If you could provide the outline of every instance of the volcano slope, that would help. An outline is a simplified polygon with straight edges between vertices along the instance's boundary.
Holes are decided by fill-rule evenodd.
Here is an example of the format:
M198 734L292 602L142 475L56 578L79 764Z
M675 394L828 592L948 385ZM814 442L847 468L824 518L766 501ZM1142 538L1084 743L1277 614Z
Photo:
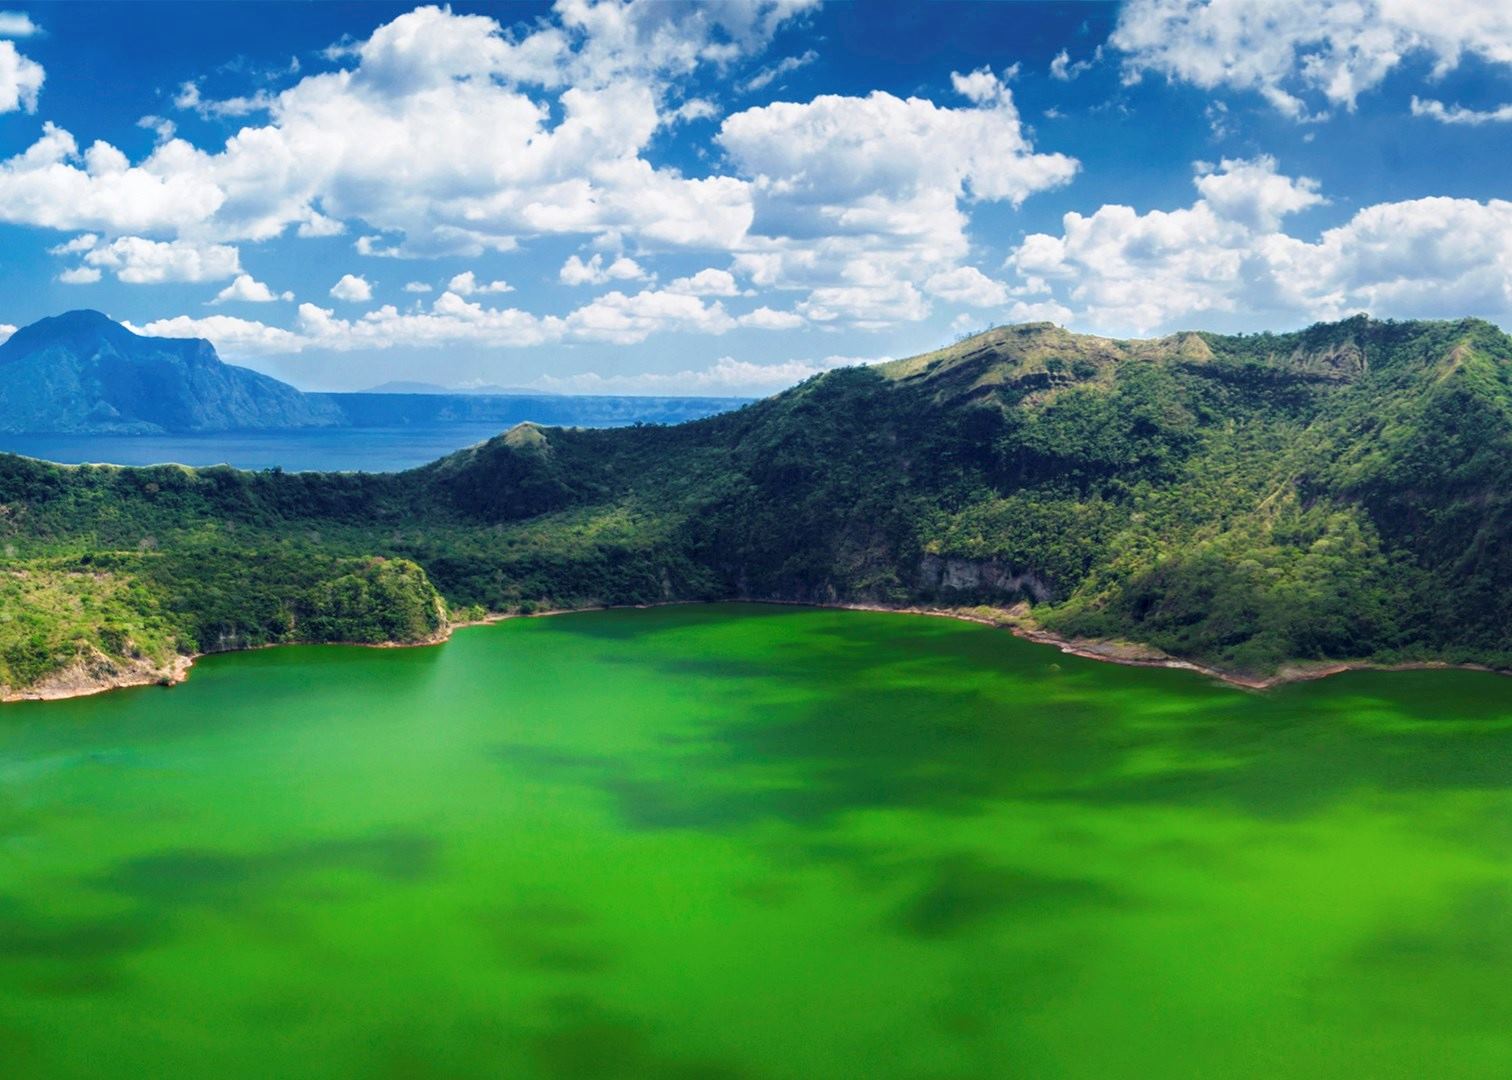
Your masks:
M878 366L835 370L741 410L686 424L597 430L520 427L422 468L401 474L246 473L228 469L68 467L1 457L0 680L14 692L80 662L162 664L181 654L286 641L416 641L444 634L445 621L495 613L682 600L746 599L1007 611L1020 623L1070 638L1134 642L1229 673L1251 676L1336 661L1512 663L1512 339L1487 322L1379 322L1360 317L1286 334L1231 335L1191 332L1143 342L1075 335L1044 323L997 328L934 353Z

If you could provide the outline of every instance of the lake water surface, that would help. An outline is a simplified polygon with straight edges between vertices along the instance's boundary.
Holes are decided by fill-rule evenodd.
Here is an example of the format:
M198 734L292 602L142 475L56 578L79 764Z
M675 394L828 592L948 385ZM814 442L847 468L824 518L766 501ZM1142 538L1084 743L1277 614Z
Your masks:
M199 435L41 435L0 433L0 450L64 464L88 463L141 466L171 463L196 467L226 464L242 469L257 470L277 467L290 471L346 471L391 472L417 467L499 434L507 425L489 421L447 423L387 428L344 428L214 433Z
M8 1077L503 1077L508 1078L1501 1077L1512 1065L1512 682L1468 672L1366 673L1249 695L1188 674L1079 661L980 626L914 616L718 605L584 614L468 629L433 649L287 648L201 660L186 686L0 708L0 1073Z

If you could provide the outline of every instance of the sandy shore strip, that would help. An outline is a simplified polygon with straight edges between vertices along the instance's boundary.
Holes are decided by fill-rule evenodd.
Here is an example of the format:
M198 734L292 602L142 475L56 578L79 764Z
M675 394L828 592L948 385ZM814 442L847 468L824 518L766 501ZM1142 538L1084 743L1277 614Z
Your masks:
M1261 691L1292 683L1310 681L1352 671L1466 670L1512 676L1512 671L1480 664L1422 661L1387 664L1364 661L1293 662L1264 677L1229 671L1174 657L1150 645L1129 641L1067 638L1032 624L1024 609L991 607L947 608L881 604L740 598L732 600L700 601L671 600L645 604L600 605L521 612L489 613L480 619L450 623L439 632L422 641L365 643L277 643L175 657L167 669L138 664L92 672L83 661L53 674L34 686L20 689L0 688L0 702L54 701L95 695L117 689L152 685L173 686L185 681L195 661L206 655L299 645L326 645L374 648L419 648L444 644L456 629L493 624L510 619L547 617L611 610L642 610L672 606L701 606L720 603L744 603L950 618L1006 630L1019 638L1058 649L1063 654L1129 666L1189 670L1242 690Z

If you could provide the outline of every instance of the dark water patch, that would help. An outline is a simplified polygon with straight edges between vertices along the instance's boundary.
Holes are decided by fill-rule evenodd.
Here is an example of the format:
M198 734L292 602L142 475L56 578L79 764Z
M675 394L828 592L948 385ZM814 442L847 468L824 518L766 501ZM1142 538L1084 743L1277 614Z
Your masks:
M517 905L507 909L506 916L514 923L540 929L567 930L583 928L591 923L591 918L582 908L558 902L546 901L535 901Z
M516 741L494 743L483 751L489 758L499 763L547 778L594 782L608 766L609 760L604 755Z
M10 1021L4 1014L3 1005L0 1005L0 1062L4 1062L7 1069L17 1076L31 1075L36 1072L36 1063L39 1057L39 1045L42 1041L19 1023Z
M198 906L235 911L255 902L260 896L306 874L331 870L360 872L393 882L414 882L434 872L440 843L435 838L399 830L360 837L312 841L270 851L242 853L205 849L181 849L134 857L121 862L88 882L98 889L125 897L156 910Z
M1290 820L1316 814L1339 801L1358 797L1364 792L1412 793L1451 790L1499 791L1512 787L1512 728L1488 719L1480 731L1438 731L1413 725L1418 715L1388 713L1372 722L1370 715L1350 710L1291 711L1264 699L1246 704L1222 723L1192 723L1161 732L1160 742L1174 763L1170 768L1123 775L1096 772L1080 776L1070 787L1043 790L1039 796L1102 805L1220 806L1266 819Z
M597 975L615 964L614 952L591 940L592 921L586 912L570 905L543 901L522 904L481 913L476 917L479 927L506 966L531 968L544 973L568 976Z
M112 958L141 948L151 942L155 934L151 921L111 915L95 918L68 918L39 912L14 899L0 897L0 955L14 959L33 958L66 961L84 961Z
M1505 1034L1512 1030L1512 999L1507 992L1508 973L1512 971L1512 881L1491 881L1464 886L1447 900L1445 913L1432 921L1402 922L1379 931L1352 952L1323 993L1337 998L1347 992L1344 987L1365 987L1364 1002L1334 1002L1334 1007L1350 1013L1365 1005L1371 1014L1399 1023Z
M613 966L613 958L608 951L577 944L537 940L522 936L506 939L502 952L508 961L551 973L565 975L598 975Z
M975 1063L942 1075L991 1079L1002 1077L1049 1077L1065 1075L1067 1060L1045 1055L1043 1045L1032 1037L1032 1018L1076 997L1078 976L1089 965L1060 953L1030 944L1015 946L984 944L964 955L936 995L923 1005L929 1025L959 1045Z
M1071 906L1092 905L1113 910L1127 906L1125 895L1093 879L1061 876L995 865L973 855L959 854L936 859L925 868L923 885L895 911L891 924L900 931L926 939L963 934L1010 913L1018 917L1060 914Z
M792 878L776 874L771 874L741 882L732 887L731 895L740 900L761 908L775 909L790 903L800 893L799 885Z
M697 733L663 737L656 752L627 758L510 743L496 744L489 753L500 761L542 776L598 787L610 799L626 827L643 830L672 829L727 830L767 819L818 827L855 810L898 805L955 816L977 814L984 804L1116 769L1132 742L1127 733L1092 702L1067 701L1041 708L1020 708L980 687L954 685L871 687L845 682L842 697L764 702L715 694L702 713L705 724Z
M9 975L20 980L34 992L52 995L100 994L117 989L122 981L121 961L153 946L164 939L166 928L156 913L143 911L122 914L66 915L43 911L16 898L0 897L0 962L10 969Z
M732 1064L679 1057L662 1049L661 1040L653 1039L653 1026L624 1012L607 1008L583 995L563 995L544 1002L550 1022L532 1038L533 1052L544 1076L570 1080L754 1080L754 1074Z

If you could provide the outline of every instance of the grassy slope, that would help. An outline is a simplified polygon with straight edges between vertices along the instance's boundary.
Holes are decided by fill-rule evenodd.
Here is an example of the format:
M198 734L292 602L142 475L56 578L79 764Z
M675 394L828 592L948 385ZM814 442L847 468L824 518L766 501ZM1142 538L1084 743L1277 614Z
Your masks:
M226 470L68 468L0 458L1 569L110 583L91 609L59 599L28 605L38 618L0 624L0 661L20 681L80 648L123 649L120 626L129 621L131 648L203 649L290 640L415 640L437 629L431 581L455 612L729 597L892 603L1007 603L1021 598L1026 572L1049 596L1034 609L1039 622L1068 634L1131 638L1217 666L1259 674L1291 659L1440 659L1512 662L1512 494L1512 341L1484 322L1381 324L1358 319L1286 335L1181 335L1149 343L1079 337L1045 325L1001 328L921 358L831 373L736 412L684 425L591 431L523 427L419 470L390 476L249 474Z

